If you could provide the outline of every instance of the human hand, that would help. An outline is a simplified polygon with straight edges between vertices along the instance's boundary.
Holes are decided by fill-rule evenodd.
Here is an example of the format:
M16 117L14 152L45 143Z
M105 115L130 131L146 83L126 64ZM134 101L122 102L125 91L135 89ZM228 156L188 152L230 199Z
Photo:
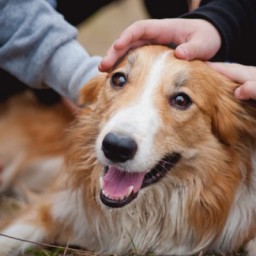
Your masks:
M129 49L148 44L164 44L164 45L172 43L176 44L175 54L177 58L188 60L199 59L204 60L208 60L215 55L221 46L221 38L219 33L215 27L208 21L201 19L186 19L178 18L176 19L151 19L138 21L129 26L112 45L99 65L99 70L104 72L110 70L118 59L124 55Z
M239 64L229 63L224 63L208 62L208 66L209 65L218 72L226 76L232 80L242 85L235 90L235 96L237 99L244 100L252 99L256 100L256 67L252 66L247 66Z

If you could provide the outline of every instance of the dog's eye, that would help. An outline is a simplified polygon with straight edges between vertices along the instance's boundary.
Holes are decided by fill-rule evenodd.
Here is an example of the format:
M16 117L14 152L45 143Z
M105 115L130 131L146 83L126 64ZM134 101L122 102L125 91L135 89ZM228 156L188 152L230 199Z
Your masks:
M127 82L127 78L124 73L120 72L116 72L118 73L114 73L111 78L111 85L114 87L123 87Z
M187 94L183 93L179 93L177 94L172 97L171 97L170 101L171 105L172 105L180 109L184 109L188 108L191 104L192 103L191 99Z

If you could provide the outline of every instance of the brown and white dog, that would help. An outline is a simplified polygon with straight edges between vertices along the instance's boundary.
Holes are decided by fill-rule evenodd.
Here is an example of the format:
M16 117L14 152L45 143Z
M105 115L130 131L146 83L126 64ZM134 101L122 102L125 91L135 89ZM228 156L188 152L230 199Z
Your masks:
M198 61L189 62L176 59L171 49L163 46L145 46L132 51L118 63L111 73L99 75L81 90L81 103L87 105L78 114L77 119L69 133L69 142L66 154L66 161L51 191L25 210L23 214L13 221L2 230L2 234L38 242L53 242L77 245L99 253L125 255L135 247L138 254L153 252L157 255L191 255L199 252L214 251L225 253L234 251L243 246L247 245L250 255L254 255L256 224L256 170L255 164L256 108L234 99L233 92L237 85L209 68L205 63ZM21 252L28 244L0 236L0 256Z
M26 192L42 193L48 185L55 178L63 164L65 148L64 138L66 137L66 128L75 117L72 113L62 101L59 101L54 104L46 105L39 102L31 91L27 90L9 98L5 101L0 103L0 193L14 194L21 199L26 199Z

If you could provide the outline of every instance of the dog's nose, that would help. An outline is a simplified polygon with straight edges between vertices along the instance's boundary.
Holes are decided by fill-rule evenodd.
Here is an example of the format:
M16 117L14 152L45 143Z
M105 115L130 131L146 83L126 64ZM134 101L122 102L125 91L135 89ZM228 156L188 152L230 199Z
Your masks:
M133 158L136 153L137 149L137 144L134 139L131 138L126 136L112 133L108 133L105 137L102 143L102 149L104 153L105 156L109 159L114 162L124 162Z

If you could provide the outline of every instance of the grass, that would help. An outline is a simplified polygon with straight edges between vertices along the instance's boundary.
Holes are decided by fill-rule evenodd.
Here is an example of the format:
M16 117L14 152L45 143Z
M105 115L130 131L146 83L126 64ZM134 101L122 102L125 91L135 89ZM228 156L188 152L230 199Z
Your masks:
M39 248L31 248L27 250L25 254L28 256L58 256L63 255L65 251L62 249L55 249L50 251L42 248L38 249Z
M77 250L65 248L46 248L39 247L35 248L30 248L26 251L24 255L27 256L95 256L97 255L93 253L88 251Z
M24 256L98 256L92 252L84 250L79 249L69 248L54 246L48 246L48 247L39 244L36 247L28 249L25 253ZM1 216L4 210L5 214L11 215L13 211L14 212L18 210L21 206L17 201L11 198L7 197L0 196L0 217L3 217ZM204 255L205 256L245 256L247 255L244 250L240 249L237 253L226 255L209 253ZM131 238L132 245L132 249L128 256L138 256L136 249L136 247ZM145 255L143 256L157 256L157 255L153 253L149 253ZM194 256L203 256L199 254ZM108 255L111 256L118 256L116 255Z
M77 252L71 251L70 253L69 249L65 248L30 248L32 249L28 249L24 255L25 256L96 256L98 255L91 252L81 250L77 250ZM216 254L212 253L204 254L198 254L193 256L245 256L247 255L243 249L242 249L237 252L237 253L225 255L223 254ZM142 256L137 254L135 249L135 251L131 251L127 256ZM152 252L147 254L143 256L146 256L158 256ZM108 255L111 256L118 256L116 255Z

